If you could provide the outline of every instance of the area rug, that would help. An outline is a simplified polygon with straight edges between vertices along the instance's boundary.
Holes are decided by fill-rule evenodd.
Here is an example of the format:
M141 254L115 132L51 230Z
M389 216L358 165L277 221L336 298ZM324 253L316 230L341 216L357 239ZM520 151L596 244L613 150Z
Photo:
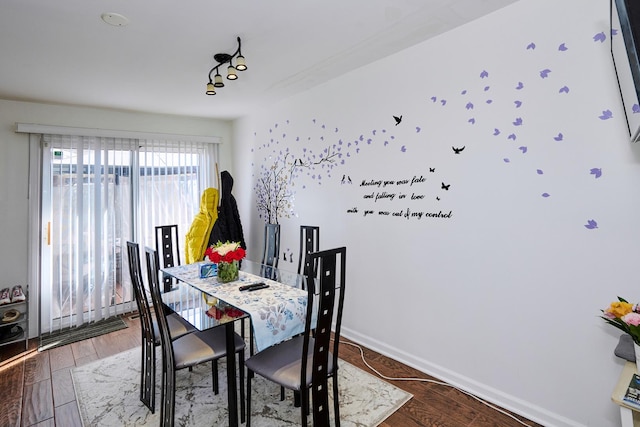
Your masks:
M157 381L156 410L154 415L139 401L139 387L140 349L134 349L73 369L72 374L79 409L84 426L132 426L159 425L159 400L160 376ZM410 394L340 359L339 383L341 426L365 427L378 425L411 398ZM213 394L211 380L211 364L207 363L197 366L190 373L186 368L177 372L177 381L175 422L177 426L228 426L228 413L226 383L226 365L224 361L219 362L219 377L220 391L218 395ZM257 376L252 381L252 425L256 427L279 427L300 425L300 409L294 407L292 393L288 391L286 400L280 402L280 387Z
M41 351L80 341L123 329L128 327L124 320L119 316L115 316L102 320L81 325L77 327L69 328L51 333L41 335L39 351Z

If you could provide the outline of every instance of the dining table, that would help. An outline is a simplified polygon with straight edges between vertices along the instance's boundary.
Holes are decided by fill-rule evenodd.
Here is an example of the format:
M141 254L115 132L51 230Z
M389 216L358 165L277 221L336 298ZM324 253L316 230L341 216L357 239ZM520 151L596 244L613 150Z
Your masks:
M170 281L171 286L162 289L162 301L169 309L179 315L200 331L216 327L225 327L226 343L227 348L234 348L235 322L249 319L251 328L250 351L259 351L304 332L307 309L307 294L304 275L245 259L240 262L239 276L237 280L225 283L218 281L217 276L201 277L202 266L211 263L200 262L160 269L162 273L174 279ZM235 357L227 356L227 379L229 418L229 427L238 427L237 385ZM256 289L247 289L247 285L265 284ZM244 322L242 328L244 336Z

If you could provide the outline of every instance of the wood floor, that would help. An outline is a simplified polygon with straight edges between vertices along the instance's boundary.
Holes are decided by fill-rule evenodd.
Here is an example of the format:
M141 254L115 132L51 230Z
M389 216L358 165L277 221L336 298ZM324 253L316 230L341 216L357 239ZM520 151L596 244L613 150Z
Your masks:
M139 320L126 318L129 328L94 338L42 352L37 352L37 340L32 340L29 351L24 351L24 345L0 347L0 427L33 426L49 426L68 427L81 426L70 370L74 367L130 349L140 344ZM417 381L389 381L413 394L413 398L381 424L381 427L518 427L524 425L511 418L485 406L472 398L450 387ZM418 371L372 351L364 349L365 358L375 369L390 377L410 377L431 378ZM359 350L349 345L341 345L340 358L368 371L361 359ZM524 419L525 424L534 427L542 427Z

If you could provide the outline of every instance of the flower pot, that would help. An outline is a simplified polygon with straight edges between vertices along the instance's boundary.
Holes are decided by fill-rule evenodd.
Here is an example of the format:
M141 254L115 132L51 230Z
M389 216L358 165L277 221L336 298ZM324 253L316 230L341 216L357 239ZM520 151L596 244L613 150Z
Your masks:
M238 280L239 274L239 264L237 260L229 262L224 262L222 261L218 263L217 280L221 283L225 283L233 281Z

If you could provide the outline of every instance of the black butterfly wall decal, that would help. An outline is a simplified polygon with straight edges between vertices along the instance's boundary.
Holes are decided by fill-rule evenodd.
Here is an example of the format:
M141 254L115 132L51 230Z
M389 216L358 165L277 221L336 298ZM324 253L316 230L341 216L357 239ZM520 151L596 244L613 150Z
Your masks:
M397 125L401 123L402 119L403 116L401 114L399 117L394 115L393 117L396 123L395 125L397 126Z
M448 192L450 185L451 184L444 185L446 184L442 182L441 187L441 189L447 190Z
M437 196L436 195L436 200L440 201L439 200L441 199Z
M462 148L457 148L452 146L452 148L455 154L460 154L460 152L464 150L466 146L460 147Z
M433 172L431 173L435 172L435 168L429 168L429 172Z

